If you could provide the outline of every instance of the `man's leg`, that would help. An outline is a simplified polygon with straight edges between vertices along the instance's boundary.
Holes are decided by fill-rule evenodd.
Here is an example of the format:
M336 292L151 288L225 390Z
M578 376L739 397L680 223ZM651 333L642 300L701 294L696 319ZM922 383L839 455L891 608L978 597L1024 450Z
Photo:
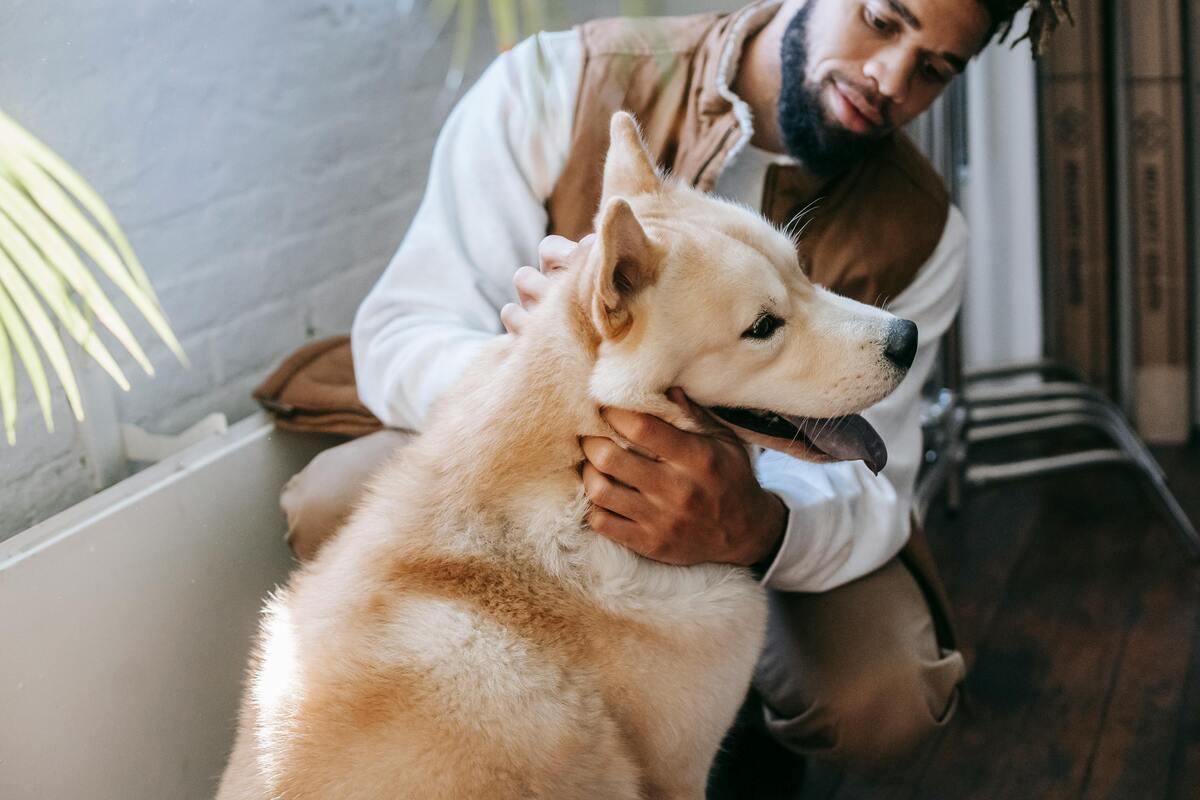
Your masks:
M287 541L301 561L311 559L322 545L346 520L364 491L367 481L395 450L411 438L411 433L386 429L320 452L305 468L290 479L282 491L280 502L288 522Z
M966 673L962 654L939 643L930 608L911 571L897 559L871 574L829 592L813 594L771 592L767 641L755 681L763 702L766 725L773 736L790 749L855 769L879 769L905 756L948 720L958 702L958 685Z
M726 734L710 771L706 789L706 800L793 800L800 795L803 788L806 764L803 757L787 749L772 737L766 726L761 697L752 686L732 726Z

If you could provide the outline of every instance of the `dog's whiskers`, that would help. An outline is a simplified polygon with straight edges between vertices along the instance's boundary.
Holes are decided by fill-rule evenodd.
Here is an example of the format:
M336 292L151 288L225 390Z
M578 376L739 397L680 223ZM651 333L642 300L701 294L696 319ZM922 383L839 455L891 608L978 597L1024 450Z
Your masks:
M821 436L829 429L834 418L830 417L823 420L819 428L817 436Z
M845 417L845 415L841 415L835 417L827 418L822 425L821 434L837 426Z
M793 445L797 442L800 437L802 432L799 427L795 427L795 433L792 438L789 442L789 446Z
M804 232L814 217L817 208L823 198L819 197L813 200L794 214L783 227L783 231L791 240L794 246L798 247ZM799 230L795 230L793 226L802 223Z
M802 239L804 233L807 228L815 220L815 215L804 221L804 222L797 234L797 239Z

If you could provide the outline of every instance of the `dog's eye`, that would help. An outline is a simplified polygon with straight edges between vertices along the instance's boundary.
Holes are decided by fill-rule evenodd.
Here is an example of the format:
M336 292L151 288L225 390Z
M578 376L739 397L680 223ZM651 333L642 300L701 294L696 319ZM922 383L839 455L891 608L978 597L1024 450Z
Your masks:
M763 340L770 338L778 328L784 324L783 320L769 313L762 313L751 326L742 333L742 338L747 338Z

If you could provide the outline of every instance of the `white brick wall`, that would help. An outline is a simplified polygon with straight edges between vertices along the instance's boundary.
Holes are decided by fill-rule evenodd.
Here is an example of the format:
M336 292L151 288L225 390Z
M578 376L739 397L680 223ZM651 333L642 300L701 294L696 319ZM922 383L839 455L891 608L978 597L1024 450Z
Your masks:
M421 197L435 135L453 100L441 89L449 61L449 30L438 42L422 13L405 14L398 0L240 0L139 0L102 4L86 0L7 3L0 25L0 105L78 168L108 201L136 248L193 363L183 370L127 306L121 306L159 373L152 381L126 357L119 359L134 385L128 394L93 380L94 424L112 426L114 416L158 432L177 432L208 412L223 411L233 422L254 410L248 392L278 360L307 339L348 330L356 306L394 251ZM57 433L45 433L27 385L22 386L18 445L0 445L0 540L77 501L114 476L102 469L60 399L56 399ZM617 11L617 0L570 0L557 14L564 24ZM491 57L491 33L481 28L466 86ZM658 8L681 13L707 4L673 0ZM106 429L92 439L112 438Z

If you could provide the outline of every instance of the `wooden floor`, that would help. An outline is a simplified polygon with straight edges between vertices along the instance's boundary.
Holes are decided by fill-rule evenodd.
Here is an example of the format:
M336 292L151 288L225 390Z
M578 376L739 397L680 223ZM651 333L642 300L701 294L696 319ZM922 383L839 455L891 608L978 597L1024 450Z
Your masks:
M1200 567L1186 560L1173 532L1132 473L1119 467L1102 467L978 491L955 518L936 507L927 528L956 612L958 633L970 664L966 708L929 746L903 768L873 779L810 766L802 800L914 800L1096 798L1135 800L1179 800L1200 798ZM1200 445L1157 452L1179 499L1195 521L1200 522Z

